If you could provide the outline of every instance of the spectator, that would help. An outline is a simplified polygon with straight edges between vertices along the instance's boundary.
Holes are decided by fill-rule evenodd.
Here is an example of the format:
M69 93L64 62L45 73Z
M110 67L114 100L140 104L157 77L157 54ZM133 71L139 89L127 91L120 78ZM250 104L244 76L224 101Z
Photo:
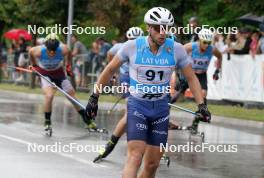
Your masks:
M106 59L108 50L111 48L111 44L108 43L104 38L100 37L96 39L96 42L99 47L99 51L98 55L99 55L97 66L95 70L96 72L100 73L102 70L104 66L105 64L106 66Z
M254 60L256 53L257 55L258 46L259 34L256 30L256 32L253 32L253 34L251 36L250 51L250 53L252 56Z
M261 38L259 39L258 48L259 52L262 54L264 54L264 23L263 23L259 25L260 32L261 34Z
M87 57L89 65L88 66L88 70L89 72L87 73L91 73L94 74L94 72L98 64L99 48L98 44L94 41L92 44L91 48L88 53L88 57ZM94 82L94 77L93 75L90 82Z
M222 34L215 34L214 36L213 45L222 53L224 53L227 48L227 45L224 44L224 38Z
M118 41L114 39L113 39L111 43L112 45L113 46L118 43Z
M188 42L193 42L198 41L199 37L198 39L198 34L200 30L200 29L196 27L199 27L199 21L198 17L193 16L193 17L190 18L188 22L189 22L190 29L192 30L192 33L188 34L187 36Z
M79 41L77 36L73 34L71 38L71 42L73 46L72 55L74 57L76 57L76 59L74 62L73 70L76 83L77 86L85 86L87 82L87 81L86 75L88 66L87 54L87 50L85 46L82 42Z
M0 43L0 83L2 78L6 78L8 77L7 68L7 57L5 45L4 43Z
M17 67L25 67L25 66L27 63L26 59L28 58L27 53L28 47L24 38L22 37L20 37L19 40L13 40L12 43L11 47L9 51L10 53L14 55L14 66ZM13 78L17 78L15 80L16 82L20 82L20 81L24 80L24 77L20 71L16 71L13 75Z
M14 62L14 66L17 67L18 67L19 52L19 45L18 40L12 40L11 48L9 49L9 53L14 55L13 62Z
M87 54L87 50L85 46L82 42L79 41L77 36L73 34L71 38L71 42L73 45L72 56L74 56L82 54Z
M227 51L228 52L235 54L239 54L240 55L245 54L249 54L251 41L250 37L250 33L249 29L245 28L241 28L237 34L236 35L236 41L235 46L228 48Z

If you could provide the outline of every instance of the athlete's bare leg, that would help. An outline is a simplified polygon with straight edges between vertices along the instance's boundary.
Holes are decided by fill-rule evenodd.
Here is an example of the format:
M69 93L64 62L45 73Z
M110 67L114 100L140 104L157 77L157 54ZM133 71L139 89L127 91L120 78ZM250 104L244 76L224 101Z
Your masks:
M160 147L159 146L147 145L146 148L144 156L144 167L138 178L154 178L155 176L156 171L159 166L160 160L163 154L163 151L160 151Z
M137 141L133 140L128 142L127 160L125 166L123 170L123 173L122 178L137 178L137 174L142 162L143 157L146 147L146 143L143 141Z
M44 106L45 120L44 124L45 128L45 130L47 126L51 125L51 118L52 108L52 104L55 92L56 92L56 89L52 88L54 87L49 86L47 87L42 88L45 98L44 101Z
M125 108L125 112L123 116L116 126L114 131L113 134L114 135L117 137L120 137L125 133L127 120L127 111Z
M57 92L55 91L57 90L52 87L46 87L42 89L45 97L44 106L44 112L51 112L52 110L52 104L55 92Z

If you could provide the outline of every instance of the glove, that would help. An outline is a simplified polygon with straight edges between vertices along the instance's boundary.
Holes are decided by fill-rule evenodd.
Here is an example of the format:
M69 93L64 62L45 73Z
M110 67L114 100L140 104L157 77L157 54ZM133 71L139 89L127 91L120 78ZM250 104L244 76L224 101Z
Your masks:
M218 80L219 78L219 73L220 73L219 69L216 69L213 75L213 80Z
M88 103L86 107L86 110L88 117L94 119L96 117L98 108L98 101L99 95L95 94L94 92L90 97Z
M110 79L110 84L113 85L115 85L116 79L117 79L115 75Z
M41 68L37 65L29 65L28 68L30 70L34 71L34 70L40 73L41 73Z
M199 104L198 107L198 111L196 111L197 118L198 116L200 120L201 121L210 123L211 119L211 114L208 109L206 104Z
M71 76L69 77L73 76L72 70L72 66L69 64L67 64L66 67L66 72L67 76Z

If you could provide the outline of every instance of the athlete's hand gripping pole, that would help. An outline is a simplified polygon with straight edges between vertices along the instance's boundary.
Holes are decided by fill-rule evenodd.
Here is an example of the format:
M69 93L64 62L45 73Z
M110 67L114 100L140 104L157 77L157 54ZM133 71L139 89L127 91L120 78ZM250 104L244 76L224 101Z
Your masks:
M199 104L198 107L198 111L196 112L190 110L176 105L169 103L168 104L168 105L178 109L192 114L195 115L196 118L199 118L200 121L206 122L210 123L211 119L211 114L208 110L207 106L204 104Z
M86 107L86 111L88 115L88 116L94 119L97 115L98 107L98 103L99 95L94 93L89 97L89 99Z

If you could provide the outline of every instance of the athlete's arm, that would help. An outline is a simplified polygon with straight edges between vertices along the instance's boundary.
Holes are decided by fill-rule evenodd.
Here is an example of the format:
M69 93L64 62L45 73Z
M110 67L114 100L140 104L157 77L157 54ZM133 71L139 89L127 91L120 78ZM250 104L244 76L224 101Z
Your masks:
M188 43L184 45L184 49L186 50L187 54L190 54L192 51L192 43Z
M29 54L30 62L32 66L36 66L38 63L37 62L37 58L41 57L40 56L40 48L38 45L37 47L33 47L29 50Z
M71 53L66 45L62 45L62 56L63 54L65 61L64 59L64 63L66 67L66 73L67 75L72 77L73 76L72 67L72 57Z
M100 87L105 87L103 86L107 85L111 78L114 74L119 68L123 63L121 61L117 55L115 55L113 59L106 67L103 71L101 75L99 77L98 81L96 85L97 86L96 89L95 93L98 94L99 94L99 91Z
M118 43L116 44L108 50L107 54L107 58L109 64L113 58L120 48L120 44Z
M170 95L172 96L176 93L175 89L176 83L176 73L175 70L172 74L170 81Z
M72 63L72 56L67 46L66 45L62 45L62 55L63 55L65 59L65 63L66 67L67 65L71 65Z
M221 69L222 59L222 55L220 51L216 48L213 48L213 55L217 57L217 64L216 68L219 69Z
M108 50L107 55L107 59L109 64L112 60L114 56L115 55L111 54Z

